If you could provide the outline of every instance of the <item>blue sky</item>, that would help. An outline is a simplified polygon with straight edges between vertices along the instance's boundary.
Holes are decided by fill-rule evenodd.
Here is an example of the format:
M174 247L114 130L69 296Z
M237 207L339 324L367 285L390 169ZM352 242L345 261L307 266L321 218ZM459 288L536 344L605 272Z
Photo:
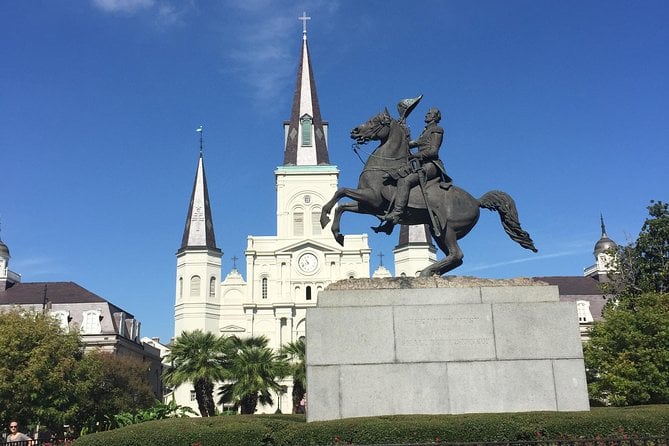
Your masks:
M417 136L428 107L440 107L446 136L440 154L456 183L478 197L492 188L504 190L516 199L523 227L531 234L540 253L532 254L507 238L496 215L484 210L478 225L462 243L466 263L454 273L487 277L578 275L593 262L592 249L600 234L599 213L603 212L610 237L623 244L637 237L651 199L667 200L669 149L669 3L662 1L272 1L71 0L58 2L25 0L0 2L0 175L2 239L11 249L11 269L22 274L24 281L74 281L131 312L143 322L142 334L169 339L173 332L175 266L198 156L197 126L205 125L205 160L217 241L224 254L224 276L232 267L231 256L243 258L247 235L275 235L276 201L273 170L283 161L283 121L289 118L300 48L303 10L309 15L308 36L322 114L330 122L329 159L341 169L340 186L354 186L362 166L351 150L349 130L387 106L394 114L397 100L423 93L424 99L408 121ZM371 234L372 269L377 268L381 250L387 267L398 237ZM347 214L342 223L344 233L368 232L375 218Z

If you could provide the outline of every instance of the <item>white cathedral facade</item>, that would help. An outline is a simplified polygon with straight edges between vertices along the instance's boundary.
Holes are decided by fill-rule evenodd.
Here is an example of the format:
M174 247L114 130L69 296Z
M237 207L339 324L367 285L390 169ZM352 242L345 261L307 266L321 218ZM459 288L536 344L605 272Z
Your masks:
M343 278L370 278L370 251L367 234L346 234L344 247L336 242L328 226L322 230L320 223L321 207L331 198L338 187L339 169L328 161L328 124L321 116L305 31L304 35L290 120L284 123L284 161L274 170L277 197L276 236L249 236L245 253L247 279L234 269L222 279L221 264L222 252L216 244L203 158L200 154L182 241L177 254L175 313L175 338L183 332L199 329L221 335L266 336L274 349L305 336L306 309L316 305L318 294L329 284ZM430 262L436 261L436 251L424 226L402 227L399 244L395 250L396 274L413 276ZM287 392L274 407L259 406L258 413L273 413L279 407L285 410L291 407L291 380L286 380ZM188 405L197 410L190 384L175 389L177 404ZM374 276L389 276L386 268L381 268Z

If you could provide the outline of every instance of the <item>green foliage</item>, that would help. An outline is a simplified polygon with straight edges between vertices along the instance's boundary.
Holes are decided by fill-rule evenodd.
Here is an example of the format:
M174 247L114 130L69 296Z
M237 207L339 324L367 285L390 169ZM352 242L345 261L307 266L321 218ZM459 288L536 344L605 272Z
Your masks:
M584 352L589 385L589 392L592 399L619 406L669 402L669 294L647 293L634 296L634 310L624 305L613 305L605 310L604 321L595 324L590 335L590 341L584 345Z
M154 404L156 397L150 384L148 364L138 358L126 356L121 356L103 352L89 352L85 358L88 373L86 377L82 377L81 387L85 387L80 396L79 407L80 419L75 424L86 427L86 431L91 432L108 428L110 418L122 412L129 412L149 408Z
M303 340L299 338L299 340L283 345L279 353L289 358L290 364L290 373L293 378L292 402L293 404L293 413L296 413L300 402L306 392L306 364L305 360L306 350L306 346Z
M242 414L254 414L258 403L267 404L272 404L273 400L270 391L282 393L286 389L276 380L288 376L290 369L289 365L283 356L277 354L267 346L268 342L265 336L245 338L240 338L233 336L227 339L227 357L224 374L226 380L219 393L221 404L230 402L240 406Z
M66 334L54 319L41 313L33 312L21 312L19 310L0 313L0 402L0 419L5 420L16 417L23 425L39 423L53 428L61 427L65 421L76 413L79 388L78 378L82 375L81 362L81 343L76 333Z
M645 221L636 243L619 248L615 256L616 273L611 275L612 282L606 287L606 291L616 293L604 310L604 320L594 324L589 341L584 347L584 351L589 391L592 400L605 404L620 406L669 402L669 293L669 210L667 204L659 202L649 205L649 218Z
M209 446L238 445L264 445L287 446L341 444L387 444L410 443L508 441L547 439L564 440L603 437L632 438L669 435L669 406L646 406L630 408L600 408L587 412L545 412L498 414L438 415L421 416L414 415L348 419L324 422L305 423L304 417L300 415L241 417L222 417L166 420L144 423L80 438L74 446L191 446L198 443Z
M214 382L224 380L225 352L227 343L224 337L219 337L211 333L200 330L184 332L176 339L167 358L171 365L165 372L163 376L165 383L174 387L187 383L193 383L200 414L204 417L216 415L213 394Z
M611 275L611 283L606 291L614 293L620 296L629 296L647 292L656 292L665 293L669 292L669 203L650 201L652 205L648 206L649 216L645 221L636 242L627 246L620 247L616 253L616 259L614 263L617 272Z
M183 418L192 415L197 415L190 407L178 405L174 399L166 404L157 401L152 407L134 412L123 412L112 417L109 424L109 428L117 428L145 422L169 418Z

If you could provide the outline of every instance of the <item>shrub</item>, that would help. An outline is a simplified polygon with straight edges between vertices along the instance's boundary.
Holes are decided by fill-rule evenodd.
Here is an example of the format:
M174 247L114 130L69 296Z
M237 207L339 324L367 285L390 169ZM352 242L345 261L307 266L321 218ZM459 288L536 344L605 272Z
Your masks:
M589 412L544 412L500 414L432 415L411 415L358 418L321 422L306 423L303 415L236 416L163 420L135 425L82 437L76 441L75 446L190 446L199 443L203 446L244 445L266 445L283 446L344 444L348 442L361 445L368 444L433 442L437 439L442 442L510 441L544 439L566 440L580 438L669 436L669 405L619 408L596 408Z

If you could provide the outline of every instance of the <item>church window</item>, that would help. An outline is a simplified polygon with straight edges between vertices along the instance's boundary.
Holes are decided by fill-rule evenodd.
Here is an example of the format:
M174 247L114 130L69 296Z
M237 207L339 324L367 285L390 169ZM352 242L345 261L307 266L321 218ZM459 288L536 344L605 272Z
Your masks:
M261 289L262 299L267 299L268 295L268 279L265 277L263 277L261 281Z
M193 296L199 296L200 294L200 284L201 280L199 276L194 276L191 278L190 291L190 295Z
M183 296L183 279L181 276L179 279L179 288L178 292L179 298L182 298Z
M321 211L317 208L312 210L312 214L311 216L312 222L312 235L320 235L321 233L320 216Z
M57 310L50 313L58 322L60 326L65 332L69 332L69 322L70 320L69 311L65 310Z
M209 296L211 297L215 297L216 293L216 279L215 277L211 277L210 279Z
M83 319L81 327L81 332L84 334L100 334L102 331L101 322L101 315L100 311L95 310L83 311Z
M299 210L295 210L293 217L294 235L300 236L304 235L304 215L301 209Z
M191 390L190 393L190 401L196 401L197 399L195 390Z
M579 323L586 323L593 322L593 317L590 310L590 302L584 300L580 300L576 302L577 306L577 311Z
M302 135L302 146L312 146L312 119L307 114L301 119Z
M312 298L311 286L307 286L306 289L306 300L311 300Z
M304 198L304 202L305 204L309 204L311 201L311 196L309 195L305 195Z

